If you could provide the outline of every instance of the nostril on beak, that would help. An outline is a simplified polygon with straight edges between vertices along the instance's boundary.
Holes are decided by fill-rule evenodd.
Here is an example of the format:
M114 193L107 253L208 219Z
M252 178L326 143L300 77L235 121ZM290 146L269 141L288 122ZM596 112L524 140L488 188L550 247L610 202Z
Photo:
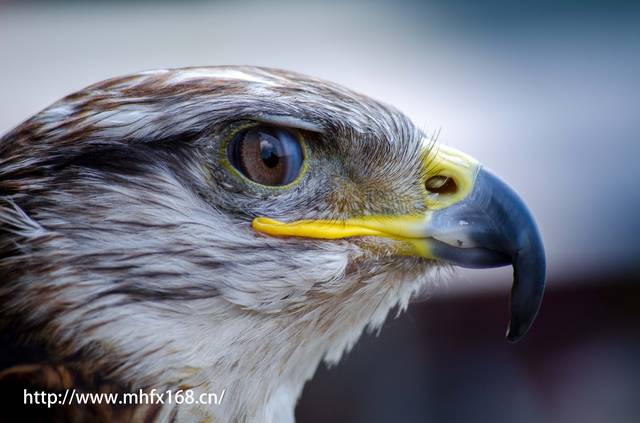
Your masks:
M425 181L425 187L428 192L435 194L454 194L458 191L458 187L454 179L450 177L442 175L436 175L429 178Z

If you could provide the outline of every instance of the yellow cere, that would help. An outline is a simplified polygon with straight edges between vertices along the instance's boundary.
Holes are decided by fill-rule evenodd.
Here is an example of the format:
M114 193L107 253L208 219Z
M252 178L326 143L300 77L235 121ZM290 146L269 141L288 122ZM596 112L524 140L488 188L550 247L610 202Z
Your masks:
M460 151L448 146L438 144L434 150L435 154L428 154L423 161L425 168L424 170L428 177L438 175L448 177L453 179L457 186L457 190L455 193L443 195L439 194L427 194L426 204L429 210L436 210L444 208L456 203L465 198L472 190L478 171L480 167L478 162L470 156Z

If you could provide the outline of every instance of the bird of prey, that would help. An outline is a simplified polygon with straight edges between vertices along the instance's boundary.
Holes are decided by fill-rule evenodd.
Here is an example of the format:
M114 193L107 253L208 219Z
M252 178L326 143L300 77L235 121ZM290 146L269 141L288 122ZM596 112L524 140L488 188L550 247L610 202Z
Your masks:
M228 66L149 71L104 81L65 97L4 135L0 142L0 309L3 346L1 384L60 393L71 387L77 392L191 391L195 395L225 392L219 404L201 403L127 404L33 407L22 412L47 413L62 421L293 422L295 401L321 361L336 363L367 328L379 328L392 308L406 309L412 296L434 280L434 272L452 265L477 268L514 265L508 340L516 341L528 331L540 306L545 282L545 260L541 238L529 210L512 190L470 156L432 140L394 108L330 82L283 70ZM22 403L23 390L19 388L16 401Z

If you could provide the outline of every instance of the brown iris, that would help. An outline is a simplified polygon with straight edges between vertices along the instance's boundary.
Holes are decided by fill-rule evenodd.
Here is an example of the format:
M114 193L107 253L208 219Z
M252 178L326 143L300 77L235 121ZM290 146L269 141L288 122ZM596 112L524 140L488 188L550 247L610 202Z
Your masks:
M245 176L256 183L269 186L281 186L292 182L300 173L303 161L303 154L300 139L296 134L284 128L272 126L261 125L240 131L227 146L227 153L230 163Z

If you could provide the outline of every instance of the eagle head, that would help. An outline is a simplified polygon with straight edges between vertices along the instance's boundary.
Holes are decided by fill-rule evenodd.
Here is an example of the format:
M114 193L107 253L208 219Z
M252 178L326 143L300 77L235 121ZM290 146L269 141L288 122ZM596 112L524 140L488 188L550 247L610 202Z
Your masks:
M222 404L168 404L132 414L141 418L257 422L292 422L295 402L320 361L337 362L366 328L378 328L395 305L402 311L416 293L434 281L434 272L455 265L470 267L515 266L508 339L517 340L529 329L541 302L545 276L544 251L533 219L517 194L472 158L427 136L396 109L331 83L287 71L250 67L209 67L151 71L107 80L61 99L5 135L0 141L0 305L3 330L16 352L29 347L43 352L34 362L64 368L89 391L106 382L119 391L189 389L197 393L226 391Z

